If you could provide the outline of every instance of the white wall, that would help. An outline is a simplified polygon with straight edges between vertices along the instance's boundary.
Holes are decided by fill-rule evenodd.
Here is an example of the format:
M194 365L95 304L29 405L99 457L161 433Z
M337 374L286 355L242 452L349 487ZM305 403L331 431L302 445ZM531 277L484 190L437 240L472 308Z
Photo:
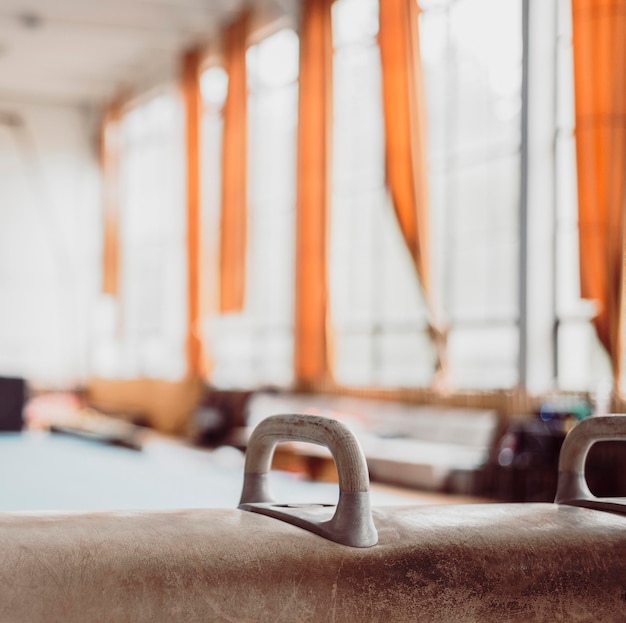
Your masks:
M85 109L68 106L0 101L0 375L20 375L37 384L49 387L66 387L85 379L91 304L100 286L99 262L101 250L99 185L92 117Z

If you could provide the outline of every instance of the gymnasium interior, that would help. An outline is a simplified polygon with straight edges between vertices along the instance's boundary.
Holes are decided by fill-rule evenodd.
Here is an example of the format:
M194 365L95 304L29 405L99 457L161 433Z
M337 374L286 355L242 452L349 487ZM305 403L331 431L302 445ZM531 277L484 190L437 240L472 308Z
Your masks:
M2 0L0 11L0 431L0 511L217 508L238 506L247 440L255 426L272 414L303 413L338 419L354 433L364 451L374 505L551 502L555 497L559 451L567 433L585 419L626 412L624 349L624 270L626 13L597 0ZM291 501L335 500L337 472L329 451L316 445L287 441L274 453L272 478ZM623 441L595 443L587 460L587 483L596 496L625 496Z

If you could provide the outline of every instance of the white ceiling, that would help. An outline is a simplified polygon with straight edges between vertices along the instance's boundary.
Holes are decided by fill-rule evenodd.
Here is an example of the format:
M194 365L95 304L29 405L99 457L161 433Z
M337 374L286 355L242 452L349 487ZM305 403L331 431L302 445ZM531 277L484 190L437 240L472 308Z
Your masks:
M190 45L210 40L224 24L231 20L242 4L242 0L0 0L0 98L27 98L31 100L76 103L98 103L113 96L121 89L172 71L178 61L180 52Z

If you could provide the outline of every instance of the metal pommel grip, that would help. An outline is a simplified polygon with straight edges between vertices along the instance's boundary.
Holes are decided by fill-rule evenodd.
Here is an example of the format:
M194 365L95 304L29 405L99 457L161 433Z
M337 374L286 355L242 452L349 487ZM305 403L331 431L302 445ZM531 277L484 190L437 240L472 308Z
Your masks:
M252 433L247 447L243 488L239 508L271 516L306 529L335 542L356 547L369 547L377 543L378 537L372 518L369 495L369 477L366 461L359 443L346 426L336 420L312 415L289 414L272 416L262 421ZM339 499L336 507L313 505L276 505L268 489L267 478L276 445L282 441L303 441L325 446L330 450L337 468L339 484ZM335 508L334 514L328 518L329 509Z
M598 498L590 491L585 478L585 461L590 448L595 443L600 441L621 440L626 440L626 416L595 416L582 421L569 432L563 443L559 458L559 468L557 489L555 503L587 507L626 514L626 501L619 498Z

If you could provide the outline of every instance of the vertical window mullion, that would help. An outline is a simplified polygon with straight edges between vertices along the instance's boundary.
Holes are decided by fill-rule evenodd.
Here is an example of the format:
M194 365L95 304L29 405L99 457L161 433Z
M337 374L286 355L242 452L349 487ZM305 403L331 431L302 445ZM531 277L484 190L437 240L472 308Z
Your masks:
M518 385L524 390L527 384L528 322L528 199L528 141L529 127L528 123L529 91L529 0L522 0L522 43L523 47L522 64L522 104L521 127L520 165L519 251L520 249L518 274L519 300L518 304L519 314Z

